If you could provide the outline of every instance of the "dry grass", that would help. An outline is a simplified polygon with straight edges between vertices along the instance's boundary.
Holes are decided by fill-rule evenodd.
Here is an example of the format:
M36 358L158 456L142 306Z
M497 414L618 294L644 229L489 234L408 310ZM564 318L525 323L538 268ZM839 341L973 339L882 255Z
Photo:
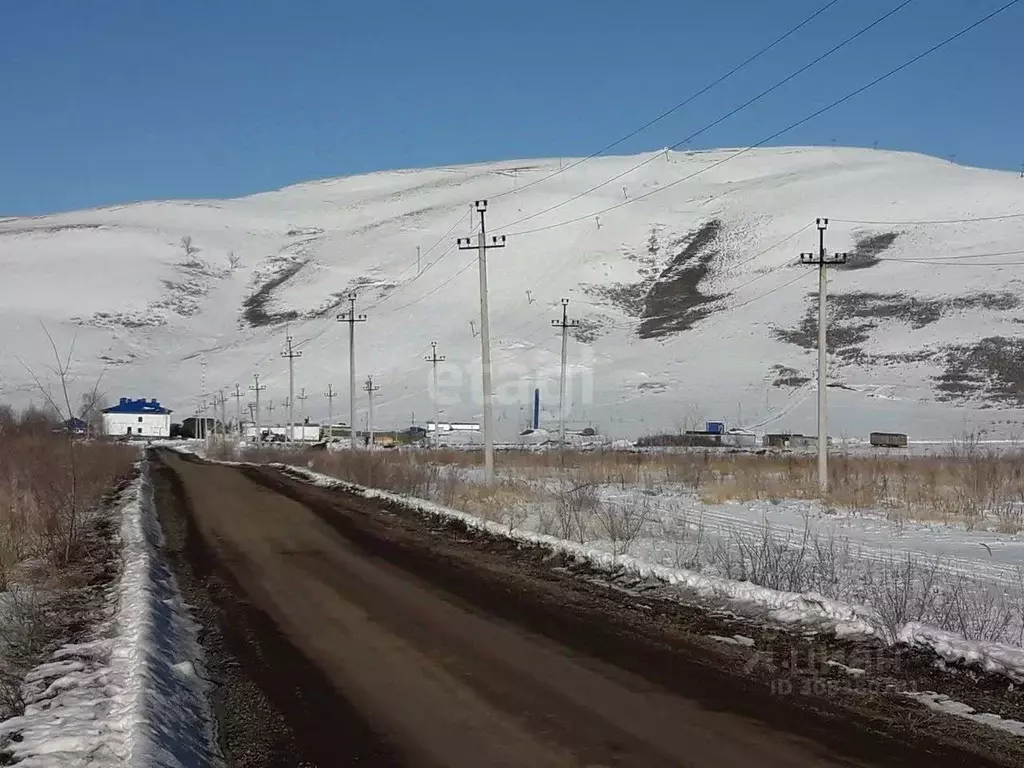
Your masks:
M506 519L502 504L538 500L530 489L566 480L574 484L651 490L680 485L698 493L704 503L819 499L816 458L807 455L730 453L696 450L674 453L587 452L499 452L496 457L497 487L484 491L472 488L476 484L454 482L480 463L480 454L460 451L288 452L277 449L254 449L244 455L251 461L298 461L353 482L441 500L454 507L453 496L472 497L473 511L491 519ZM1005 533L1024 531L1024 462L1019 455L988 453L969 445L955 447L943 456L832 456L826 507L861 511L882 511L893 521L918 520L992 526ZM467 486L458 492L451 486L438 499L438 484Z
M881 510L894 520L922 520L979 525L994 525L1004 533L1024 531L1024 462L1020 455L985 452L969 445L954 447L943 456L834 456L830 458L828 507L856 510ZM632 488L654 489L668 485L682 485L697 492L705 503L819 498L816 457L803 455L731 453L695 450L678 453L630 453L602 452L559 455L530 453L498 454L498 472L539 480L568 473L592 483Z
M96 541L97 520L104 496L128 476L139 456L135 450L119 444L77 442L52 434L50 421L31 412L17 419L6 409L0 416L0 711L5 717L18 712L21 705L21 689L25 675L60 640L64 625L71 619L53 607L65 594L77 594L94 575L93 560L105 556Z
M138 456L136 450L116 444L73 442L62 437L43 433L18 433L2 432L0 436L0 589L5 589L16 568L27 561L44 561L57 569L80 556L82 528L101 497L127 475Z

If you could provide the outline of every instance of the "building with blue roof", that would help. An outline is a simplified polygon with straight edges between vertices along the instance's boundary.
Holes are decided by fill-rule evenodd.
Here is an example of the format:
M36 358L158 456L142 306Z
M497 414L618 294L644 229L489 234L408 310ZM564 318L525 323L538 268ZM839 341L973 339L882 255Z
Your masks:
M170 436L171 416L172 410L163 407L156 399L134 399L121 397L117 405L102 410L104 434L114 437L166 438Z

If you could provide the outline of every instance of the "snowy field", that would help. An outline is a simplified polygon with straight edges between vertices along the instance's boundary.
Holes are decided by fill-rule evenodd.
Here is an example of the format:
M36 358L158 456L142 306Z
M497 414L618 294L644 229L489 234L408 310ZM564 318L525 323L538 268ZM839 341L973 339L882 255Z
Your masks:
M472 234L469 203L489 198L488 233L508 235L507 247L490 255L490 300L498 438L511 441L527 418L533 388L541 388L544 425L555 424L560 341L551 326L564 296L582 327L570 340L570 424L618 437L690 428L715 419L761 431L813 432L815 405L806 313L814 307L814 270L798 265L798 254L816 248L815 217L831 216L826 246L852 252L859 268L833 271L830 289L841 330L830 367L831 432L838 439L877 430L906 432L919 441L969 434L1009 441L1024 431L1015 409L1015 361L1024 188L1016 174L974 169L915 154L844 148L774 148L737 154L731 149L598 158L571 168L571 160L544 159L381 173L312 182L235 200L159 201L0 222L0 324L9 352L0 363L0 399L19 406L38 399L27 368L44 374L53 361L40 320L65 354L72 346L76 389L90 389L99 376L109 396L155 397L175 410L176 421L193 414L202 393L241 389L242 401L228 400L228 415L246 406L255 372L263 385L264 423L282 418L288 368L280 355L288 332L304 356L296 361L296 389L308 393L295 415L326 419L328 383L341 393L333 415L347 409L347 327L335 320L351 290L369 319L357 329L357 379L372 375L381 389L375 404L377 427L401 427L433 417L430 366L423 360L434 340L445 357L436 396L444 419L471 421L480 417L476 255L457 250L454 238ZM1002 357L993 338L1010 339ZM367 410L360 396L358 424Z

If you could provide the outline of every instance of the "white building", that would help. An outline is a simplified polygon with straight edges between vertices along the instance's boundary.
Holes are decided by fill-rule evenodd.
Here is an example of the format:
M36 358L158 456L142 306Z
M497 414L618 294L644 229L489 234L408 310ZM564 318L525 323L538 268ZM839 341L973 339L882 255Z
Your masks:
M119 404L102 411L104 435L120 437L166 438L170 436L171 416L172 411L161 406L157 400L120 398Z
M313 424L295 424L292 429L292 441L297 442L305 442L309 443L318 442L321 438L321 426ZM266 440L273 439L269 436L277 436L285 440L288 440L289 429L288 425L260 425L260 431ZM246 422L243 428L243 435L250 440L255 440L257 436L255 423Z

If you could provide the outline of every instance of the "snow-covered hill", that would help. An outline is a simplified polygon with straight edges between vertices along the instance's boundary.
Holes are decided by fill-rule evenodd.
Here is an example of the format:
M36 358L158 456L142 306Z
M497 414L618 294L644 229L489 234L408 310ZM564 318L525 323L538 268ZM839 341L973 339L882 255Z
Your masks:
M309 183L235 200L151 202L49 216L0 220L0 332L0 399L22 405L39 398L26 367L43 376L54 362L40 320L65 354L73 341L76 388L87 390L101 373L108 396L155 397L176 410L176 419L193 413L202 390L247 389L258 371L278 421L287 391L287 364L280 356L288 330L304 355L296 361L296 385L309 395L297 408L316 421L327 416L327 384L342 394L334 402L336 418L347 415L348 326L335 320L349 291L358 291L357 310L370 318L357 329L358 383L371 373L380 389L374 412L378 426L421 422L433 414L427 354L434 339L447 359L440 370L442 412L453 421L479 416L478 280L474 252L456 250L454 238L471 234L471 201L488 198L487 234L508 234L507 248L488 252L497 417L502 438L519 428L534 386L539 386L549 420L557 408L560 298L570 298L569 315L583 324L569 344L573 401L569 422L619 436L674 429L715 419L757 428L814 432L815 270L799 264L798 253L817 249L816 216L831 217L826 246L853 252L850 266L830 274L836 320L830 403L832 434L859 436L876 429L907 431L917 438L944 437L983 427L1004 438L1016 435L1024 369L1019 297L1024 256L1024 182L1017 174L974 169L915 154L836 148L783 148L748 152L726 161L736 150L599 158L541 181L572 160L539 160L381 173ZM592 192L593 187L646 161L643 166Z

